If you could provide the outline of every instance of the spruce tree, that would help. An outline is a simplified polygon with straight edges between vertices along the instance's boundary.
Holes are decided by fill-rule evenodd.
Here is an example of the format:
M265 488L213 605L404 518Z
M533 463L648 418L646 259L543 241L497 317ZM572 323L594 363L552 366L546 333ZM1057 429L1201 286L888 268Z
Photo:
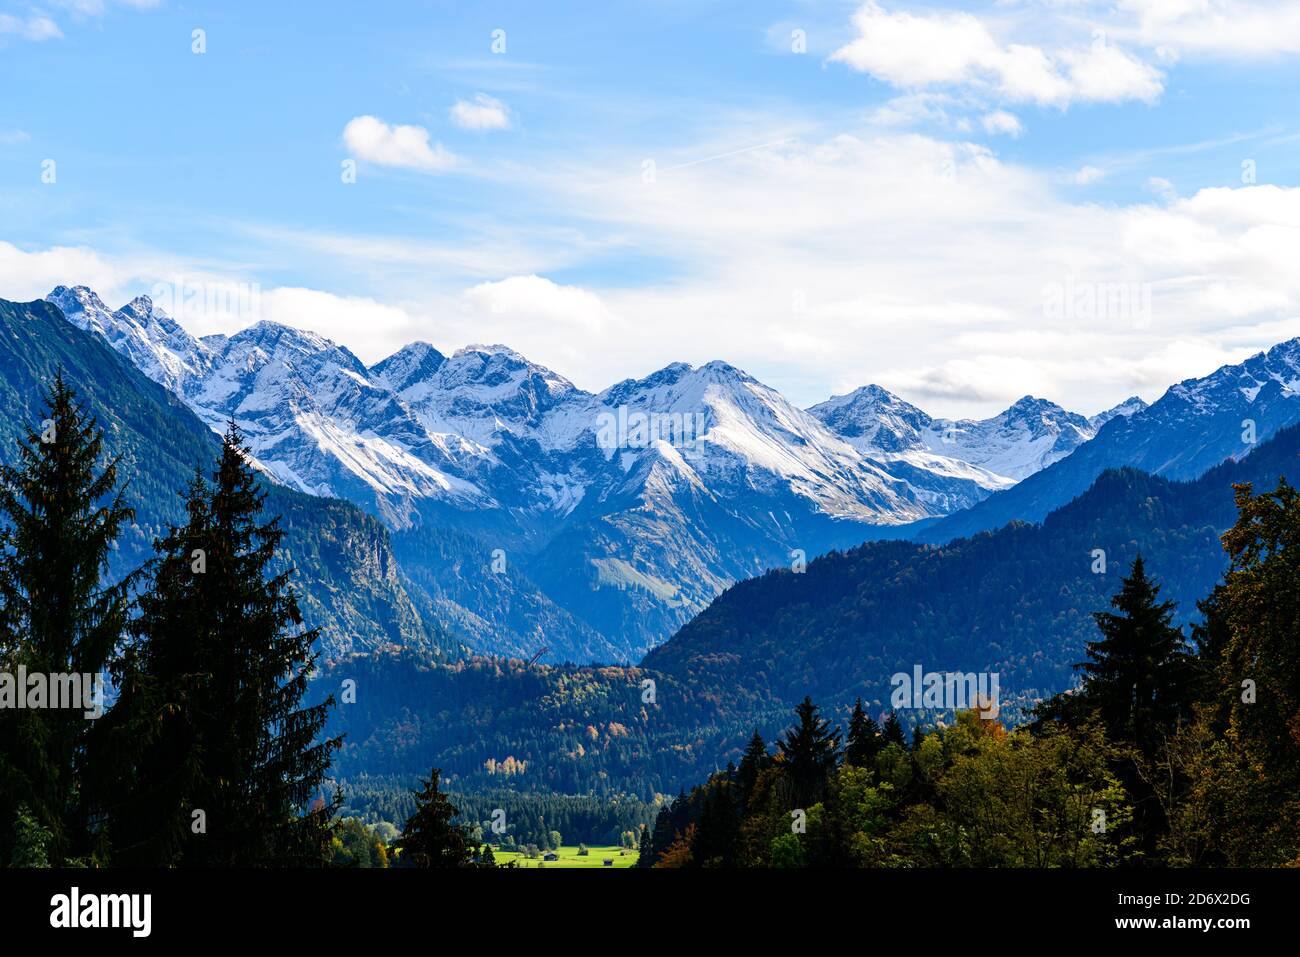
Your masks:
M460 868L473 866L476 848L468 839L464 830L453 821L460 812L439 789L440 769L435 767L416 795L417 807L405 824L402 835L395 845L399 852L400 866L422 868Z
M639 868L648 868L652 866L653 860L653 854L651 842L651 832L649 827L643 825L641 828L638 850L638 859L636 865Z
M884 723L882 730L882 739L883 745L895 744L902 748L906 746L904 729L896 713L891 711Z
M766 745L756 728L743 755L737 773L737 779L739 790L739 801L742 809L747 808L760 773L771 764L771 758L767 751Z
M875 758L884 745L879 726L864 710L861 698L857 698L852 714L851 714L845 751L845 763L856 767L871 769L875 767Z
M778 746L786 762L786 771L793 785L797 805L805 808L818 801L824 794L827 778L838 764L841 734L838 728L832 731L829 721L820 717L819 710L808 696L796 708L797 724L778 740Z
M137 599L137 613L131 624L132 643L114 666L119 688L118 702L106 718L95 759L97 774L106 782L97 790L114 796L106 806L116 865L163 867L204 860L198 843L208 839L192 816L196 809L207 815L210 783L204 781L208 739L223 733L215 718L225 711L214 695L213 668L217 626L207 602L207 555L213 553L215 537L211 519L211 488L197 469L185 493L186 523L153 544L158 555L144 570L148 584Z
M1153 755L1159 742L1190 711L1194 676L1182 631L1172 626L1174 603L1158 601L1160 586L1148 577L1140 554L1111 603L1118 613L1096 612L1093 616L1103 637L1087 644L1088 660L1075 666L1085 675L1079 692L1081 703L1098 714L1111 741L1133 743L1147 756Z
M740 814L735 802L732 783L721 775L715 775L705 786L700 815L691 843L691 857L694 864L707 867L729 867L734 865L740 841Z
M648 856L643 855L640 862L641 866L652 867L658 862L660 856L666 852L673 844L677 836L677 832L673 825L673 818L672 811L669 805L661 808L656 817L651 837L650 852Z
M276 518L259 523L264 499L238 430L231 423L211 483L196 475L187 493L186 522L155 545L159 554L151 569L151 587L141 596L134 643L122 666L122 698L114 712L117 749L133 738L140 741L122 789L126 797L109 811L121 862L162 866L318 866L329 858L334 808L320 796L322 782L339 739L317 740L334 699L310 706L301 705L315 657L311 649L318 632L305 628L291 585L292 569L281 566L276 553L283 534Z
M131 578L109 585L104 580L113 546L124 524L134 520L117 479L117 459L105 461L102 432L59 372L45 395L46 416L37 429L29 428L19 445L17 464L0 468L0 665L12 674L21 665L30 673L101 675L123 637L128 615ZM77 707L0 710L0 862L8 858L19 804L24 804L32 826L48 834L45 851L52 866L95 860L105 854L88 789L82 786L87 743L97 732L79 702Z

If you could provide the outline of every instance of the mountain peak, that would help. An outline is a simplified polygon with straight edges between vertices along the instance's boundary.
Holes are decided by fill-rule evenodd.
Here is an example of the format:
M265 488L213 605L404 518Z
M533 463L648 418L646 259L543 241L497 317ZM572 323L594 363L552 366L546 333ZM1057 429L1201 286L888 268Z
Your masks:
M457 350L451 358L462 358L469 355L504 356L514 359L520 362L527 363L525 357L512 348L503 344L485 344L478 343L465 346Z
M91 309L105 313L111 312L99 296L89 287L82 285L71 286L57 285L45 299L55 304L68 316L70 312L83 312Z
M1047 410L1058 411L1065 411L1061 406L1054 402L1027 394L1016 401L1008 407L1007 412L1018 412L1033 413Z
M754 377L724 360L714 359L700 366L696 371L716 378L732 378L752 381Z
M141 294L115 312L110 312L98 295L88 287L59 285L52 290L47 299L61 310L68 321L80 329L97 334L117 351L125 355L147 376L177 392L210 367L211 357L210 350L154 305L150 297Z
M446 362L445 356L428 342L416 341L404 346L396 352L372 366L368 370L374 380L395 392L400 392L418 384L429 381Z
M301 352L314 353L342 351L334 342L316 333L270 320L264 319L230 336L228 341L232 346L243 343L249 343L273 350L284 346Z
M834 397L809 409L809 413L818 418L861 451L898 452L922 447L921 433L932 421L928 414L875 383L860 387L845 395Z

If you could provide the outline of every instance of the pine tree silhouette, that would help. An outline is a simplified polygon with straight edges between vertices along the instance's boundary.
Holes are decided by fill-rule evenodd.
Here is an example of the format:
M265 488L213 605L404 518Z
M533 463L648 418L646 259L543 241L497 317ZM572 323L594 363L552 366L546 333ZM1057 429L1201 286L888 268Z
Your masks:
M402 835L395 845L399 852L399 861L402 866L421 868L451 868L468 867L473 864L476 848L468 839L463 829L453 822L459 811L439 789L440 769L435 767L416 795L417 807L405 824Z
M798 723L778 740L778 747L786 762L786 769L794 788L796 805L806 808L820 799L825 790L827 776L835 769L839 759L841 732L837 729L831 730L829 721L820 717L819 710L808 696L796 708Z
M197 473L186 494L186 523L155 544L159 555L151 567L151 587L140 598L140 614L133 626L136 642L121 663L122 697L113 711L114 750L130 752L128 741L139 740L121 788L125 797L109 811L123 863L192 866L321 866L327 858L338 797L326 803L320 787L339 739L317 740L334 699L310 706L301 705L315 657L311 649L318 632L305 628L290 584L292 573L276 554L283 534L275 517L259 524L264 499L238 430L231 422L210 484Z
M102 433L93 417L81 405L59 370L45 397L47 413L38 430L29 428L19 446L17 465L0 467L0 666L12 674L20 664L30 673L98 675L105 669L127 624L131 578L110 586L102 582L110 555L123 524L134 519L117 478L118 460L104 461ZM97 722L85 720L82 707L0 710L0 861L8 859L20 802L34 827L48 833L44 851L54 867L97 859L105 854L93 814L93 799L82 783L87 743L97 732Z

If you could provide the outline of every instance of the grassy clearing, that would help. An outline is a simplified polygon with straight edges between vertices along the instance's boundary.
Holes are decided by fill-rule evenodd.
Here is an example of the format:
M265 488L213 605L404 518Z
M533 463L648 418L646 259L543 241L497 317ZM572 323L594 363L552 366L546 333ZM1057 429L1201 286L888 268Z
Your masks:
M578 846L562 846L556 853L559 859L555 861L545 861L540 857L533 859L525 858L520 852L494 849L495 860L500 864L515 862L518 867L533 868L542 865L546 868L592 868L606 870L631 867L635 864L638 854L633 850L620 855L623 849L616 846L600 846L588 845L588 856L579 856ZM602 864L605 859L613 860L613 864L609 867Z

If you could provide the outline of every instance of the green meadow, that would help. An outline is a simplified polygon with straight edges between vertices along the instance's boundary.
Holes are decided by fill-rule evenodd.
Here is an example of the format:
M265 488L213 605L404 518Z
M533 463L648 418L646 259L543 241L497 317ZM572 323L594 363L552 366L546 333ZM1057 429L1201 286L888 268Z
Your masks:
M497 862L502 865L513 862L519 867L532 868L543 866L547 868L589 868L600 869L631 868L635 863L638 857L636 850L620 854L624 849L617 846L589 846L587 856L580 856L578 846L561 846L556 853L559 859L555 861L544 861L542 856L529 860L520 852L494 848L494 855ZM612 859L613 864L607 867L602 862L607 859Z

